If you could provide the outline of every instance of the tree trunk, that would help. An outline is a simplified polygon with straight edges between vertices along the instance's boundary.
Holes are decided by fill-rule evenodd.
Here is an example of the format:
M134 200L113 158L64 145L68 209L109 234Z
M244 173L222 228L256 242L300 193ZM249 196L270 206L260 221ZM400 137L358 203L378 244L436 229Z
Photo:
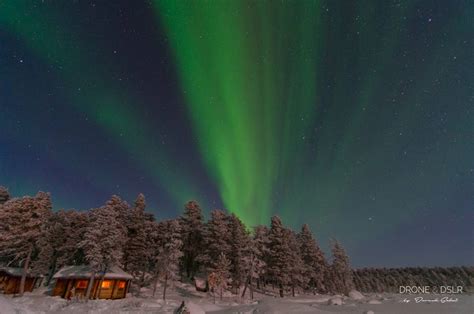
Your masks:
M48 286L49 286L50 282L51 282L52 278L56 271L57 261L57 257L54 257L53 264L52 262L51 270L48 275L45 285Z
M26 277L29 265L31 259L32 249L33 249L31 246L30 248L27 255L25 263L24 263L22 275L20 285L20 290L19 295L22 296L23 296L25 287Z
M244 298L248 285L248 281L246 281L244 287L244 289L242 293L241 297Z
M89 281L89 284L86 291L86 297L85 295L86 303L89 300L92 288L93 288L95 276L96 273L95 270L93 270Z
M163 296L163 300L166 300L166 292L167 288L168 274L166 274L164 284Z
M156 274L155 279L153 291L153 297L155 297L155 295L158 283L159 277L158 279L158 274Z
M136 297L139 297L141 293L141 289L144 285L145 271L142 271L138 280L137 279L134 283L137 287L138 288L135 294ZM134 278L136 278L135 275Z
M292 296L295 297L295 287L293 284L292 289Z
M284 296L283 291L283 287L280 283L279 288L279 293L281 298L285 297Z
M140 287L139 292L139 294L141 289L144 285L145 279L145 271L142 271L141 277L140 280L139 289Z

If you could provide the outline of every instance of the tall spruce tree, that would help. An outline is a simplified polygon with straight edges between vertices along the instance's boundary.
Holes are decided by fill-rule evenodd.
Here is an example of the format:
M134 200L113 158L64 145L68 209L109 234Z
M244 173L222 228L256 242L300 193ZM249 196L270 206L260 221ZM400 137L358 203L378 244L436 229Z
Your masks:
M278 286L280 297L284 297L284 289L291 283L292 269L292 254L287 232L283 226L281 220L278 216L273 216L271 219L271 225L269 235L269 248L268 275L271 281Z
M148 240L145 223L146 223L144 212L146 205L144 194L139 194L135 202L134 206L129 208L128 217L126 227L127 238L124 247L124 269L132 274L139 291L144 284L146 269L150 251L148 249Z
M222 300L224 290L227 289L230 276L230 270L231 264L230 260L226 257L224 253L220 253L215 270L209 275L209 279L210 285L213 290L216 288L219 290L220 298Z
M164 281L163 290L163 300L166 300L166 293L169 281L178 279L179 269L179 262L182 255L182 244L179 220L175 220L166 221L165 228L166 232L164 233L163 246L159 249L159 253L157 257L157 262L156 264L157 268L155 273L161 277ZM153 293L154 296L155 294L157 284L155 282Z
M270 244L269 233L269 227L262 225L254 227L254 234L253 238L256 252L258 253L257 257L260 261L255 265L260 266L255 269L256 273L257 288L261 289L261 281L265 282L266 278L265 277L267 272L267 268L269 261L270 252L269 248Z
M33 267L36 272L43 273L48 273L46 280L46 285L48 285L57 269L65 265L79 265L85 262L83 250L77 244L83 240L84 231L88 221L88 212L82 212L74 210L64 211L66 210L61 210L51 215L46 224L44 233L38 241L38 253L37 260L33 262Z
M293 298L295 295L295 290L299 288L304 288L308 282L308 278L304 274L305 266L303 260L301 256L302 255L298 243L296 234L290 229L285 229L285 234L286 240L289 244L290 250L290 258L291 262L289 266L290 276L290 284Z
M66 225L63 213L64 211L60 210L59 212L53 213L45 223L43 235L37 241L39 251L37 259L33 264L34 271L42 274L48 273L46 280L46 285L48 285L56 269L57 261L65 241L67 235L66 230Z
M200 260L208 272L211 272L215 270L219 257L221 253L228 255L231 248L230 241L229 222L225 213L221 210L216 209L211 211L211 216L203 231L203 241L204 245L203 250L204 253L201 255Z
M334 292L348 294L353 287L354 287L353 283L352 270L349 263L349 259L345 251L338 241L333 240L332 244L332 248L333 260L331 267L331 274L330 278L332 282Z
M253 237L250 238L247 244L247 253L244 259L244 263L246 278L244 289L242 293L241 297L244 297L248 287L250 291L250 296L253 300L253 281L257 279L257 285L259 288L259 281L265 272L266 262L265 262L268 251L267 244L268 246L268 229L264 226L258 226L254 228L254 232Z
M105 274L113 265L121 265L123 256L123 244L126 239L126 231L120 218L120 211L125 206L123 201L117 196L113 196L104 206L91 210L90 221L85 231L84 239L81 243L81 246L84 250L86 259L93 270L91 276L86 294L86 299L89 298L94 279L97 272L102 272L101 282Z
M199 257L202 253L203 249L203 230L204 228L202 212L199 204L195 201L189 201L185 206L184 214L180 217L180 221L183 243L183 267L187 277L191 279L198 270L200 265L199 261Z
M326 289L324 285L324 278L328 267L325 259L324 254L318 245L311 232L308 225L304 224L301 231L298 235L298 239L301 255L304 265L303 276L309 279L306 289L310 289L314 292L324 293Z
M250 239L244 224L242 222L235 214L231 214L228 218L229 223L230 245L229 259L231 263L230 271L234 293L238 293L241 286L245 281L247 273L246 268L246 262L250 253L249 243Z
M20 294L23 296L27 272L29 271L30 265L34 251L38 249L38 242L45 233L45 227L48 220L51 215L52 206L49 194L39 191L35 197L30 197L16 198L6 201L0 208L0 256L8 258L9 262L13 264L21 265L23 269L20 285Z

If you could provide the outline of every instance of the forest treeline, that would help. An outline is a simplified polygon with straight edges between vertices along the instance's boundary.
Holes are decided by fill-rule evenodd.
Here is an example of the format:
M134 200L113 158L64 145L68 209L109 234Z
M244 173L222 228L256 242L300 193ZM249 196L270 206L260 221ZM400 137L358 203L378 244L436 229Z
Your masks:
M307 224L303 225L300 231L296 232L286 227L278 216L272 216L269 226L260 225L249 230L237 216L220 210L211 211L209 220L205 221L201 208L195 200L185 203L183 214L175 219L157 221L153 214L146 212L146 202L143 194L139 194L133 204L129 204L114 194L103 206L85 211L69 210L52 211L50 195L41 191L34 197L27 196L11 198L6 188L0 187L0 265L23 267L23 278L29 270L46 276L45 285L49 284L54 273L65 265L89 265L96 274L104 273L113 266L119 266L132 275L134 291L138 295L141 287L153 287L155 292L158 281L163 282L163 299L170 281L181 280L200 280L206 283L200 289L222 295L225 290L245 296L247 291L252 299L254 290L276 291L280 296L293 295L297 292L334 294L339 293L345 294L355 288L365 292L391 291L393 287L403 282L412 282L418 285L428 280L455 278L461 280L464 285L472 285L472 269L429 271L418 272L410 269L392 270L365 269L353 271L350 266L349 259L342 246L336 240L331 243L331 262L326 258ZM20 295L23 290L23 283L20 288Z

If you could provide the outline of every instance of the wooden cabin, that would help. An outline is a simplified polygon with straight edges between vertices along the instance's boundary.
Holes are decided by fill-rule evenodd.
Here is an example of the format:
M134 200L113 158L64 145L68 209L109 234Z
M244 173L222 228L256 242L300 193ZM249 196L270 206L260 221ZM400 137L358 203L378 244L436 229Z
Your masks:
M56 280L55 285L52 295L68 299L75 297L85 297L87 289L92 273L90 266L80 265L82 266L66 266L59 270L52 278ZM90 296L91 299L116 299L125 298L129 288L131 281L133 277L118 267L113 266L105 274L98 272L96 274Z
M5 294L15 294L20 292L20 286L23 270L22 268L8 267L0 267L0 290ZM31 273L27 273L24 291L29 292L33 291L33 289L39 285L42 279L42 276L33 274Z

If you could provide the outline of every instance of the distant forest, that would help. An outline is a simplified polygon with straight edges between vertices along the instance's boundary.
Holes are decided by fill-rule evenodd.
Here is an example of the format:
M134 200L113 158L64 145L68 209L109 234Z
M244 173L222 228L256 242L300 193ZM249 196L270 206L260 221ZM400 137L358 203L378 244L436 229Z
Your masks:
M120 266L134 277L131 291L138 295L141 287L148 286L156 288L158 281L163 282L165 299L166 288L171 280L194 281L197 289L222 296L224 290L245 297L246 293L252 298L255 291L275 293L282 297L299 293L347 294L354 289L364 292L398 292L398 285L459 285L468 289L472 288L474 275L473 267L376 269L351 270L348 255L338 241L331 241L331 263L320 248L308 225L303 225L300 231L296 232L286 227L278 216L272 216L269 226L257 226L249 230L237 216L217 209L211 211L209 220L205 222L201 208L195 200L185 203L183 214L175 219L157 221L153 214L146 212L146 202L143 194L139 194L132 206L115 194L103 206L85 211L67 210L52 211L50 195L41 191L34 197L26 196L12 199L6 188L0 186L0 265L23 267L23 277L30 271L45 275L45 284L49 285L55 272L65 265L89 265L96 273L104 273L113 266ZM22 284L20 294L24 288Z

